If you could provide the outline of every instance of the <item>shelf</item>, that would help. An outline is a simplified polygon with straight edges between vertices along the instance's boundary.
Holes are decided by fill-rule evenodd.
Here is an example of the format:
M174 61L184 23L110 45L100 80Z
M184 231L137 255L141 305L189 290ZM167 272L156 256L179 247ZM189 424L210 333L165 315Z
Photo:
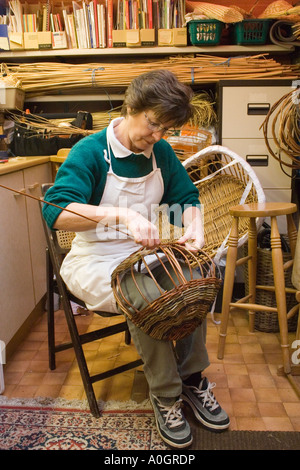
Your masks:
M77 102L82 101L86 102L89 101L93 102L98 101L123 101L125 96L123 92L122 94L86 94L76 95L72 94L68 95L68 94L64 95L60 94L52 95L43 95L29 98L25 98L25 103L31 103L54 102Z
M247 46L231 45L209 46L202 47L198 46L176 47L152 47L122 48L88 49L69 49L41 51L30 50L22 51L0 51L0 60L11 60L15 61L19 59L44 59L62 57L94 57L103 58L111 56L120 56L162 55L189 54L231 55L237 54L241 55L245 54L260 53L272 53L281 54L293 52L294 46L282 47L271 43L266 45L259 45Z

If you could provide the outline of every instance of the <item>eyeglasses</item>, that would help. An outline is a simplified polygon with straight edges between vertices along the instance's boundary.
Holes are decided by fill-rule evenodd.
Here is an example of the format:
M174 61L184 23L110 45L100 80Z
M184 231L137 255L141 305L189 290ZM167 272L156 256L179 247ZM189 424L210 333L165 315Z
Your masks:
M158 123L155 123L151 121L150 120L145 112L144 111L144 115L147 121L147 125L150 130L154 132L161 132L163 135L168 134L172 134L174 131L159 125Z

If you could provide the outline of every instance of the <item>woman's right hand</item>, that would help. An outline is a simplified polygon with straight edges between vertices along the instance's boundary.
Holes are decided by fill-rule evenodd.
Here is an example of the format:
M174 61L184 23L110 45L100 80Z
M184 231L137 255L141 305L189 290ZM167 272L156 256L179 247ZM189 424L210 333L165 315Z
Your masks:
M156 226L136 211L128 210L123 223L128 229L131 233L133 238L136 243L140 244L144 247L153 248L157 246L161 243L159 236L158 230Z

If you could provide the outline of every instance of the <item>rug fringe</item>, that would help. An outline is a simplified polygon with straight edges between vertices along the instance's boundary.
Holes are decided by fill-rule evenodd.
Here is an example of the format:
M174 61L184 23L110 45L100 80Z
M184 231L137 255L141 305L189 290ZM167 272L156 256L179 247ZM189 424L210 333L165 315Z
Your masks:
M89 406L87 400L69 400L62 398L34 397L36 398L9 398L1 394L0 399L0 406L11 406L34 407L43 407L56 409L59 408L63 408L85 410L89 411ZM98 403L99 405L99 409L103 411L116 410L152 410L149 398L140 403L130 400L125 402L117 401L111 401L105 402L100 400Z

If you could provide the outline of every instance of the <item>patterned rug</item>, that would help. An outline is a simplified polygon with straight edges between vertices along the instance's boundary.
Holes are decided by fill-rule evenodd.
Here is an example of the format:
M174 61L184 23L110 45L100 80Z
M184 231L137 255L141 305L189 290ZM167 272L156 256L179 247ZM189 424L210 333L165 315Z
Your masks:
M144 403L126 402L104 403L99 420L93 417L84 402L49 401L44 399L32 401L19 399L12 402L0 396L0 450L100 450L108 452L112 456L117 455L114 451L133 451L135 456L135 451L166 451L170 450L160 438L156 429L153 411L150 408L149 401ZM191 425L194 440L188 451L190 455L199 456L191 451L213 450L300 450L300 432L260 431L256 432L248 431L227 431L223 433L213 433L202 428L195 420L190 409L186 407L185 414Z
M49 406L31 406L24 401L22 405L3 404L0 400L0 450L162 450L166 449L156 430L153 412L148 409L132 409L124 404L124 409L120 409L121 402L118 409L103 409L99 419L94 418L88 410L84 409L60 408Z

